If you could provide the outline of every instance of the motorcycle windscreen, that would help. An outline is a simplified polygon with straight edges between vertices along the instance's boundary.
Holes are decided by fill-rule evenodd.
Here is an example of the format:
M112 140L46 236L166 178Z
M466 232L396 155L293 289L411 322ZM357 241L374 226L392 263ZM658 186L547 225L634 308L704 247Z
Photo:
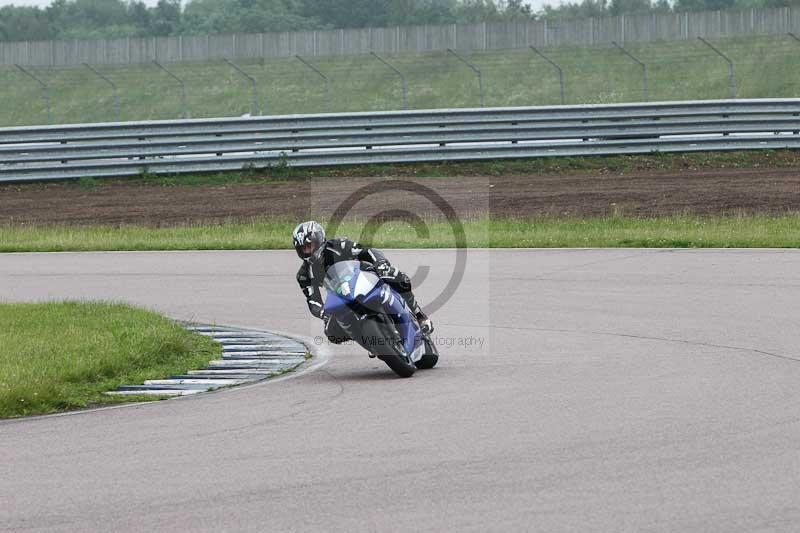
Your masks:
M329 296L335 296L345 303L363 299L372 292L380 279L372 272L365 272L361 270L361 262L352 260L350 261L343 261L335 263L328 268L325 278L324 285Z

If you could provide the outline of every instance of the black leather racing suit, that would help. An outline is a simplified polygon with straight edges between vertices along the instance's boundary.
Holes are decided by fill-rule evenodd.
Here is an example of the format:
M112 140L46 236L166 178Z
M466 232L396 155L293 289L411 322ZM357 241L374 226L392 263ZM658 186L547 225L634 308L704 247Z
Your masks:
M376 266L381 265L391 266L382 252L374 248L363 247L356 242L343 238L336 238L325 241L324 248L317 261L304 261L297 274L297 280L306 298L310 313L319 318L323 318L323 302L321 291L326 271L332 264L342 261L356 260ZM412 312L416 313L419 309L412 292L411 279L404 273L392 268L392 277L382 277L383 281L389 285L403 297ZM350 334L348 325L332 319L326 322L325 334L331 342L340 343L352 338Z

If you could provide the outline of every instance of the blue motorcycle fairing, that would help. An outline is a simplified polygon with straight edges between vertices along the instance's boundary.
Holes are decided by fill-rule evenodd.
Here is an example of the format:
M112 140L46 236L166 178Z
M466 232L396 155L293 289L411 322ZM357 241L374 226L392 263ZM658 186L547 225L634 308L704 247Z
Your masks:
M326 274L325 286L327 295L323 308L324 312L345 322L352 320L354 303L363 309L379 311L391 316L403 340L404 348L408 354L419 352L422 340L419 328L410 310L400 295L371 272L363 272L359 261L342 261L331 266Z
M323 311L327 314L332 316L336 316L337 314L342 312L342 308L347 308L347 304L349 303L335 293L328 292L326 300L323 307Z

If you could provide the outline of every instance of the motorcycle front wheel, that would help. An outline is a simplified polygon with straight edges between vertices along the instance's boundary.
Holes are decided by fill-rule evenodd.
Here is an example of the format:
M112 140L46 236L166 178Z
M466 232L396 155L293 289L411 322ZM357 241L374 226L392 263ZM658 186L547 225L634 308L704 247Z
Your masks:
M375 319L367 319L361 323L361 345L382 360L399 376L405 378L410 377L414 374L416 367L404 350L401 341L395 336L394 329L391 325L382 323Z

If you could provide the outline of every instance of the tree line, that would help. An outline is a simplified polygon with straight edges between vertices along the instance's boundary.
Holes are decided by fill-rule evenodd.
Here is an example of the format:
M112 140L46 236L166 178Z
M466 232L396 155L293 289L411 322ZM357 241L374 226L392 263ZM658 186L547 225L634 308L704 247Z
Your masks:
M106 38L234 33L248 33L429 24L445 24L564 18L579 18L676 11L761 7L778 7L800 4L800 0L664 0L583 0L547 6L536 12L522 0L191 0L182 6L180 0L159 0L157 6L149 7L139 0L55 0L46 8L10 6L0 8L0 41Z

